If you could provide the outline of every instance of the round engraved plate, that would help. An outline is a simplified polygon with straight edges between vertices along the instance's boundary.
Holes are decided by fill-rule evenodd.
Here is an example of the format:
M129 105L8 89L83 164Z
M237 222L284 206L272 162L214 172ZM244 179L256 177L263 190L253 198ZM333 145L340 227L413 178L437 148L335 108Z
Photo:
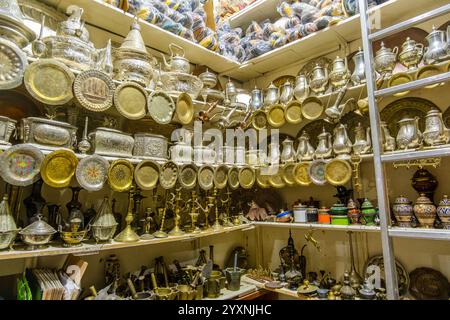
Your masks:
M325 177L328 182L332 185L336 186L340 186L345 184L351 179L352 173L352 167L348 161L338 159L334 159L327 163L325 167Z
M27 65L27 58L24 52L20 49L12 42L6 39L0 38L0 89L5 90L12 89L18 87L22 83L24 71Z
M234 190L238 189L240 184L239 181L239 168L235 167L233 167L229 169L228 174L228 184L231 189Z
M200 187L204 190L209 190L213 188L214 186L214 168L210 166L206 165L203 165L198 171L198 180Z
M159 179L160 169L159 164L153 161L149 160L144 160L137 165L134 173L135 181L139 188L143 190L149 190L154 189L157 185Z
M301 185L302 186L308 186L312 183L311 179L309 175L309 163L305 162L303 162L295 165L294 174L294 178L297 184Z
M134 169L132 164L128 160L120 159L121 160L116 160L112 162L109 168L108 173L108 182L112 190L119 192L123 192L128 190L132 187Z
M74 83L74 91L75 97L79 104L90 111L99 112L105 111L111 107L113 103L113 99L115 88L115 86L111 78L105 73L95 70L89 70L83 72L76 76Z
M167 161L162 167L160 173L160 178L159 176L161 186L165 189L170 189L174 187L175 187L178 177L178 167L174 162L170 161Z
M41 167L41 175L44 182L48 185L55 188L63 188L69 186L72 178L74 176L78 161L75 154L69 150L57 150L52 152L45 157Z
M136 120L141 119L146 115L147 103L147 95L143 87L133 82L127 82L123 83L116 88L114 96L114 103L118 111L125 117L132 120Z
M256 175L254 170L250 167L245 167L240 169L238 177L239 183L242 188L246 189L250 189L254 184L256 179Z
M184 164L180 170L179 177L179 181L183 188L187 189L191 189L195 187L197 183L197 181L198 171L196 166L192 164L186 164L185 166Z
M76 170L76 176L77 180L81 187L89 191L98 191L102 189L106 181L109 167L109 162L101 156L97 155L91 155L82 159L79 163Z
M8 149L0 155L0 174L4 181L12 185L19 186L27 186L32 184L38 180L40 176L40 172L41 164L44 158L43 153L37 148L31 145L25 144L19 144Z
M225 165L220 165L215 169L214 176L214 184L217 189L222 189L226 187L227 186L228 178L228 167Z

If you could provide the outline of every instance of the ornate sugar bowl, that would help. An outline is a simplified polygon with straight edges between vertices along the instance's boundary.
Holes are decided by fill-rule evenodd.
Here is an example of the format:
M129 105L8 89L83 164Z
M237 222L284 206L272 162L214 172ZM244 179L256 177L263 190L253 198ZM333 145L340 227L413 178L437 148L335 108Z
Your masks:
M53 236L57 231L51 226L42 219L44 217L40 214L37 215L38 219L20 231L19 231L22 241L28 245L30 250L37 249L48 244Z
M429 198L423 193L421 193L419 198L417 199L413 209L415 215L419 221L421 226L427 228L433 228L436 216L436 208Z
M411 227L411 223L413 218L413 207L409 199L401 195L397 198L396 197L394 204L392 208L394 215L397 221L398 226L401 227Z
M422 134L419 128L419 118L418 117L414 118L404 118L398 122L399 126L399 130L396 137L397 147L400 149L413 149L419 147L422 143Z
M448 143L450 139L450 130L445 127L441 112L436 109L432 109L427 112L425 123L425 130L423 133L423 138L425 143L431 146L439 145Z
M304 74L300 74L296 77L296 81L294 89L294 95L297 100L301 102L305 100L309 95L309 85L306 77Z
M297 160L300 161L311 161L313 160L315 151L309 141L310 138L309 135L305 132L304 131L298 140L299 142L298 147L296 152Z
M291 139L287 138L282 142L282 151L280 156L281 160L283 163L290 162L294 162L296 154L294 148L294 143Z
M377 210L373 207L372 203L366 198L361 206L361 211L363 219L366 225L374 225L375 223L375 218L377 214Z
M20 229L18 229L13 216L11 212L10 207L8 201L8 196L9 195L5 194L1 203L0 204L0 250L12 247L15 238Z
M348 210L347 214L351 222L351 224L360 224L361 211L360 211L356 202L352 199L350 199L347 205Z
M450 26L447 27L447 34L443 31L439 30L438 31L434 25L432 31L426 38L427 42L428 42L428 46L425 51L424 56L424 62L428 65L437 63L446 59L449 55L448 48L449 46L448 42L448 38L450 38ZM447 40L445 39L447 35Z
M147 51L140 32L140 27L137 21L134 21L128 34L119 49L116 50L114 56L114 79L121 81L134 81L143 85L144 86L149 86L153 73L153 68L151 62L150 64L151 58Z
M96 242L106 242L110 241L113 237L115 233L118 224L114 216L108 197L104 197L104 199L96 215L93 220L90 224L90 228L92 232L92 236L93 236Z
M415 190L419 193L423 193L429 198L430 198L432 202L434 197L434 192L436 189L438 185L438 183L435 177L427 170L422 168L416 171L412 178L412 185Z
M345 125L341 124L339 124L334 130L334 134L333 151L337 156L337 158L342 159L349 159L352 148L352 144L348 136Z
M333 62L332 66L332 70L330 73L329 78L332 85L334 89L338 89L344 87L347 83L350 77L350 73L348 67L348 63L346 58L341 58L338 56Z
M272 82L267 89L264 97L264 106L266 106L266 107L277 103L279 99L279 90Z
M332 145L332 135L328 132L326 132L324 126L322 132L318 137L318 144L316 149L314 153L314 157L317 159L326 159L331 157L333 152Z
M375 59L375 68L378 73L382 75L389 76L391 75L395 67L397 59L398 47L395 47L392 51L390 48L386 48L383 41L382 43L381 41L381 48L376 52Z
M309 76L309 83L311 90L315 93L320 95L321 94L325 93L329 79L328 73L328 69L326 67L319 64L316 64L316 65L311 72Z
M441 221L444 228L445 229L450 229L450 200L447 195L444 195L437 208L437 214L439 217Z
M364 57L364 53L361 48L359 48L357 53L352 57L355 66L354 70L351 76L351 80L354 86L361 84L366 83L365 68Z
M423 44L419 43L408 37L407 37L406 41L402 44L401 51L399 54L399 59L400 63L410 70L413 70L417 68L422 58L423 54Z
M0 144L3 144L10 145L9 141L12 134L15 130L17 121L9 118L8 117L0 116Z

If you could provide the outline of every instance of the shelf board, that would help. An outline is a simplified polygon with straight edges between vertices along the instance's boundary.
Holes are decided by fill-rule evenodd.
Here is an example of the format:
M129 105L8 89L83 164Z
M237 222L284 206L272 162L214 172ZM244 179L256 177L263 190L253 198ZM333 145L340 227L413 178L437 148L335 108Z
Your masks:
M446 241L450 240L450 230L440 229L411 228L407 228L391 227L388 232L391 237L407 238L416 239L440 240L446 240Z
M321 230L340 231L344 231L367 232L379 232L381 227L376 226L354 225L343 226L339 225L323 224L301 223L291 223L269 222L253 222L253 224L258 226L283 228L298 229L308 229Z
M277 0L256 0L255 2L247 6L234 14L227 20L232 28L241 27L244 31L250 25L252 21L261 22L267 19L279 18L281 17L276 10L277 4L280 2Z
M404 161L420 159L438 157L450 157L450 145L443 146L436 147L420 150L416 150L396 151L383 154L381 157L382 162L387 162Z
M81 246L75 247L64 247L61 243L57 244L52 243L46 248L34 250L18 250L0 251L0 260L7 260L25 258L52 256L71 254L78 255L90 255L97 254L101 251L129 248L152 245L175 242L184 242L206 237L220 235L241 230L242 231L250 230L254 228L252 225L246 224L242 225L225 228L219 231L207 231L196 234L187 234L180 236L170 236L166 238L157 238L149 240L139 240L138 242L128 243L124 243L113 241L109 243L96 244L92 242L83 242Z

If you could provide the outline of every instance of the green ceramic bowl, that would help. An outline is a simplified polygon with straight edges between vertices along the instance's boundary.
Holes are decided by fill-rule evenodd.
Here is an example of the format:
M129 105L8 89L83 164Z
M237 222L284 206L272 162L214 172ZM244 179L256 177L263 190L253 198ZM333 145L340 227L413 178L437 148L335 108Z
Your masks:
M344 215L332 215L331 218L331 224L334 225L348 225L350 224L348 216Z

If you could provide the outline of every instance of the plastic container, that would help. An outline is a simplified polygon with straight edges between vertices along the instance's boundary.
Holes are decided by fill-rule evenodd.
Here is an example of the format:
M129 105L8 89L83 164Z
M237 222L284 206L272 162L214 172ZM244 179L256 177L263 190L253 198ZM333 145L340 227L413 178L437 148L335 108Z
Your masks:
M294 222L299 223L305 223L307 222L307 218L306 214L307 206L305 205L297 205L293 207L294 215Z

